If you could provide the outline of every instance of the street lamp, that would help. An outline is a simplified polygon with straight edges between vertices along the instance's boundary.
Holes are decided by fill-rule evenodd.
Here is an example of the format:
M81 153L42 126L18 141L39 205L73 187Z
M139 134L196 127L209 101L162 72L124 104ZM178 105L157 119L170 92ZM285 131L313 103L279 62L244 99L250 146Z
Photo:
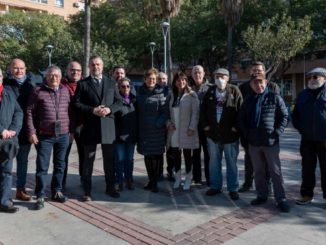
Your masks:
M151 57L152 69L154 67L154 63L153 56L155 49L156 43L154 42L150 42L149 44L151 53Z
M52 52L54 47L54 46L49 44L45 46L45 48L48 54L48 63L50 67L51 65Z
M164 40L164 72L167 73L167 63L166 65L167 61L167 35L170 25L168 22L164 22L161 24Z

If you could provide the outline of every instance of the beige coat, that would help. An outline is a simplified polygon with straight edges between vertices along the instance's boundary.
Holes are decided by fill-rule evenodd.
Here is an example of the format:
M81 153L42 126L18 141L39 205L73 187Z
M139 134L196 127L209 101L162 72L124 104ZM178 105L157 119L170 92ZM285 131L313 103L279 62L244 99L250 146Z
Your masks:
M180 112L179 119L179 124L180 125L175 125L175 120L172 110L172 105L174 98L172 93L170 94L168 99L169 103L169 110L170 122L172 123L177 127L179 127L179 149L195 149L199 148L199 144L198 129L197 129L199 118L199 101L197 96L195 92L191 91L190 93L185 92L181 99L179 108ZM167 144L168 149L170 145L171 138L173 131L168 131ZM187 136L187 132L188 128L194 130L194 134L191 136Z

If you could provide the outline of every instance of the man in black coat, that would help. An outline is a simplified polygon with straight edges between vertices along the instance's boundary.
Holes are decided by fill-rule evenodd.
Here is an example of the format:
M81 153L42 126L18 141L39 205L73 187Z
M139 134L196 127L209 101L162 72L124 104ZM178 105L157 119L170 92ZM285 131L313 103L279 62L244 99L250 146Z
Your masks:
M116 198L119 197L119 193L114 188L115 181L114 170L114 150L115 132L114 113L118 111L122 105L120 100L115 93L115 82L102 74L103 72L103 60L97 56L91 58L89 62L90 75L86 78L78 83L75 95L75 107L82 113L83 119L83 128L81 134L82 141L84 145L84 160L82 178L84 193L83 201L91 201L91 194L92 182L91 180L97 144L101 144L102 148L103 161L106 184L106 193L112 197Z
M12 181L12 177L13 159L17 153L18 147L17 136L22 126L23 117L23 113L13 93L9 90L3 88L2 81L2 72L0 68L0 212L15 213L19 209L15 207L10 199L11 193Z
M4 84L6 88L12 92L15 96L17 101L22 109L24 114L26 110L28 98L33 89L37 84L38 77L31 73L26 74L26 69L25 62L20 59L16 58L11 61L9 68L10 74L4 80ZM24 201L30 201L31 197L26 191L25 187L28 165L28 156L31 149L31 144L28 140L26 130L26 121L22 119L23 123L23 127L18 137L19 141L19 150L16 158L17 162L17 167L16 172L17 176L16 185L16 199ZM42 81L42 77L40 80Z
M248 147L248 141L245 137L241 136L241 143L244 149L245 153L244 159L245 171L245 176L244 182L239 190L239 192L244 192L249 191L252 187L253 180L254 178L254 174L252 162L249 154ZM258 61L251 63L250 77L253 78L259 75L267 76L266 75L266 70L265 66L262 62ZM254 92L250 85L250 80L241 84L239 87L240 90L244 100L248 97L255 93ZM280 89L278 85L276 83L272 82L268 82L267 85L269 91L274 92L278 94L280 94Z

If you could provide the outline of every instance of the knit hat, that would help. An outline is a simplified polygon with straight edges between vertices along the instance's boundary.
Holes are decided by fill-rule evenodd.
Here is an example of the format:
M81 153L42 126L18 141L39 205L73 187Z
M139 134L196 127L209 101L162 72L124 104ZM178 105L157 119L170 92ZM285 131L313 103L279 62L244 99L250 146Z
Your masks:
M319 76L326 77L326 69L324 68L316 67L318 68L315 68L307 73L306 72L306 76L312 76L314 75Z

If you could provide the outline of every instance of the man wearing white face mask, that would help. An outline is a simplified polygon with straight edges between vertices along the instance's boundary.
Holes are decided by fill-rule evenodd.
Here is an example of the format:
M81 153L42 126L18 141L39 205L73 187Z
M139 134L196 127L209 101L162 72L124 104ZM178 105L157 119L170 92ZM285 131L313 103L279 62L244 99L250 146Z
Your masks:
M210 159L209 163L210 181L210 187L206 194L206 195L210 196L218 194L222 192L223 181L222 172L222 157L224 152L227 170L227 189L232 200L239 200L238 187L239 187L238 180L237 160L239 152L239 135L237 127L237 119L239 110L243 100L240 90L234 85L228 84L229 78L229 71L223 68L219 68L214 73L214 78L215 84L209 88L202 101L200 112L200 121L203 128L206 133L208 149Z
M302 205L311 203L314 194L313 192L315 185L315 171L318 159L320 168L321 184L324 199L326 199L326 117L325 113L326 109L326 69L322 68L316 68L307 73L308 82L307 88L298 95L293 112L293 126L298 130L301 135L300 151L302 158L302 182L300 190L301 198L296 201L297 204Z

